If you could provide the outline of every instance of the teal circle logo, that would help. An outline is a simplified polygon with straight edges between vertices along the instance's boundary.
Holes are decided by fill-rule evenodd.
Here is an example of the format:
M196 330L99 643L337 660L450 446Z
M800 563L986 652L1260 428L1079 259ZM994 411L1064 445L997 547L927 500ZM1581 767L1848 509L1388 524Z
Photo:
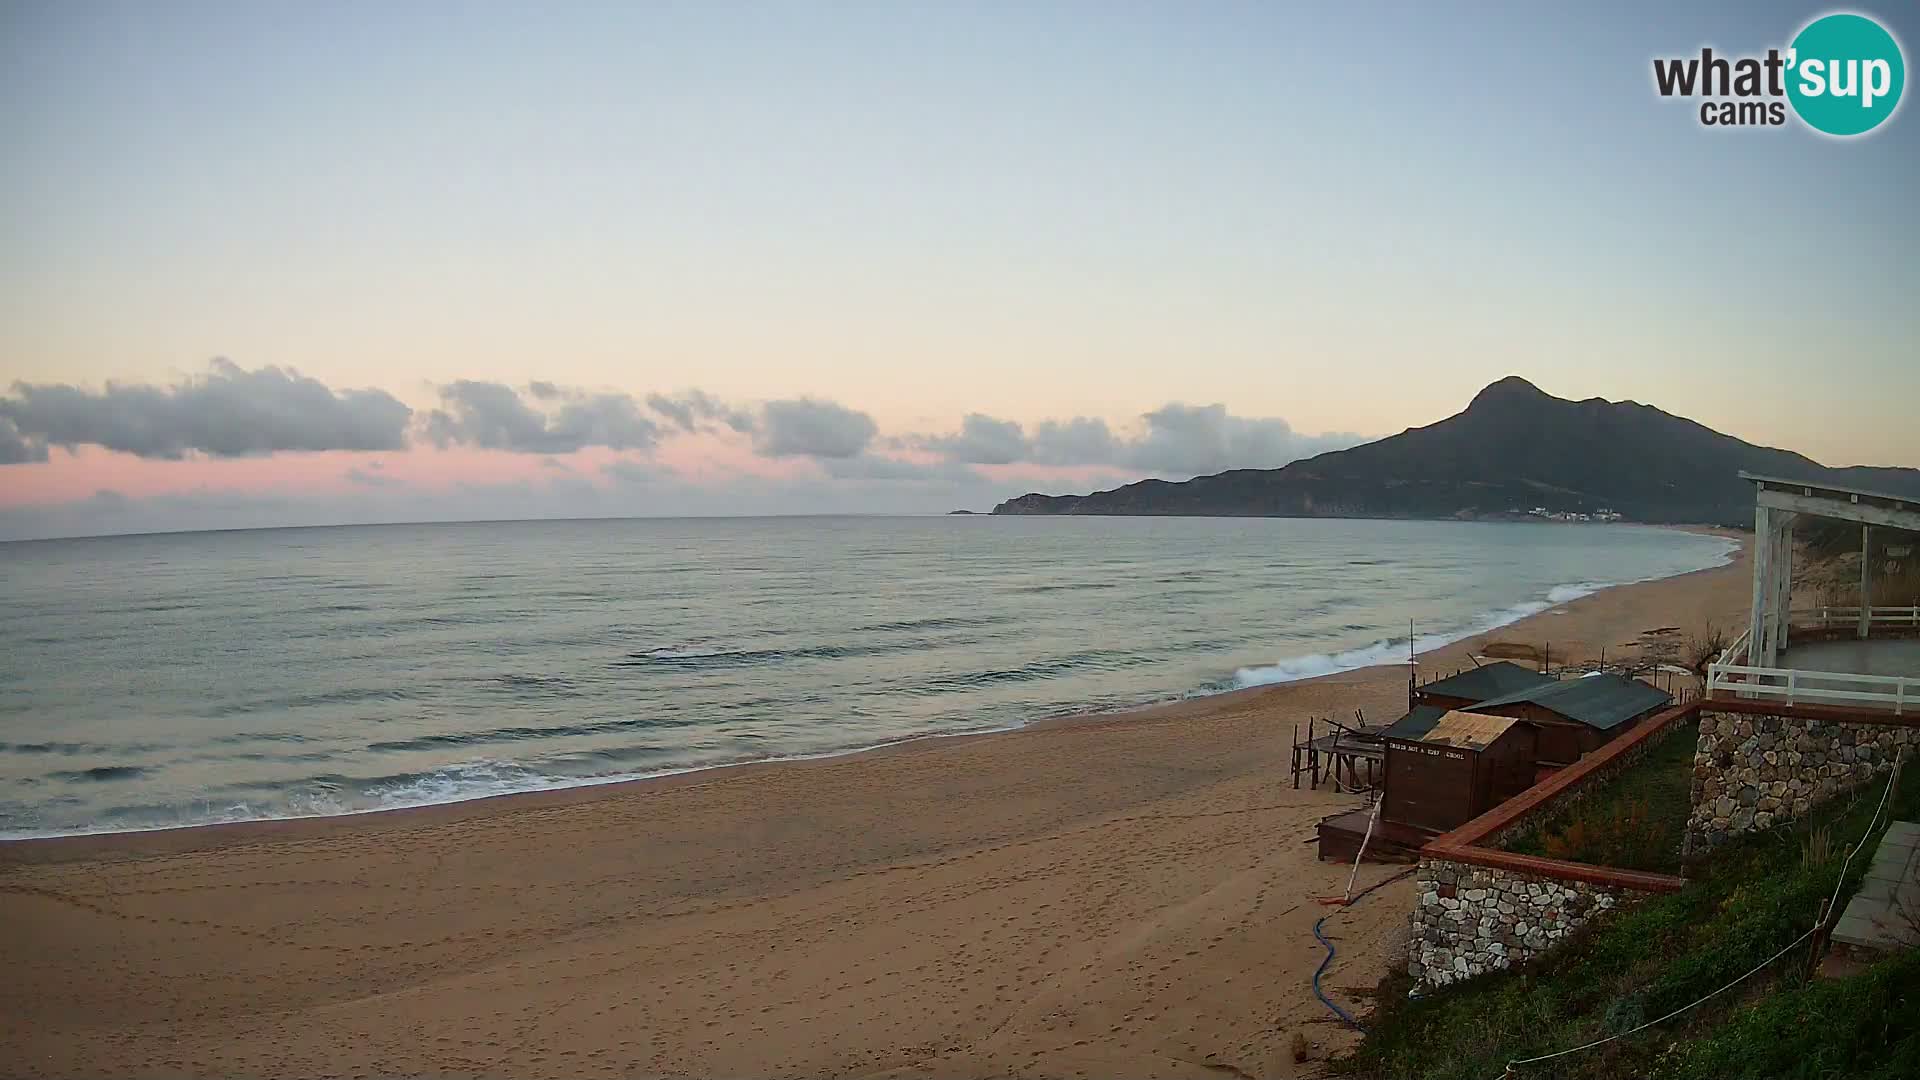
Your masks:
M1895 112L1904 88L1904 58L1896 39L1874 20L1860 15L1847 13L1827 15L1810 23L1792 40L1788 55L1787 95L1798 116L1812 128L1833 136L1855 136L1871 131Z

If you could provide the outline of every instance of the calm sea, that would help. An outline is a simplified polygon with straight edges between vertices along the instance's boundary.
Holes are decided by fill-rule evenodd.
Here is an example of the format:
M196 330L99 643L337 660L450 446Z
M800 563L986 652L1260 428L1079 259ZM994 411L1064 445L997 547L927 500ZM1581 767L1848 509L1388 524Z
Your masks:
M1056 714L1114 708L1326 673L1404 656L1409 618L1427 646L1480 631L1610 584L1670 575L1724 562L1731 545L1711 538L1633 527L1375 521L961 517L568 521L270 530L0 544L0 837L354 812L612 780L746 761L828 754L905 738L1005 728Z

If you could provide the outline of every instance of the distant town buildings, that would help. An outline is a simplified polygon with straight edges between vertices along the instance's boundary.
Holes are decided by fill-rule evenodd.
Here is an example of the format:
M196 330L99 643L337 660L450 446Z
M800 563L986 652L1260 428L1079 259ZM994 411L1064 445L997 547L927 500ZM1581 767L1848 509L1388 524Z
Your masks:
M1622 514L1607 508L1600 508L1590 513L1586 512L1551 510L1545 507L1535 507L1524 512L1515 507L1510 513L1561 522L1587 522L1608 523L1622 521Z

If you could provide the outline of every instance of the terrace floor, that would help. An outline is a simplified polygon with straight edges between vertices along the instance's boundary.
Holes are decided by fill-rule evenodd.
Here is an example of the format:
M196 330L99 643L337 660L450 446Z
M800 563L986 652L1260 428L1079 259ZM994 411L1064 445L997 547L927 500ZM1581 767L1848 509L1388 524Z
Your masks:
M1790 648L1775 661L1778 667L1809 671L1828 671L1863 675L1920 677L1920 637L1895 638L1889 637L1875 639L1792 642L1789 637Z

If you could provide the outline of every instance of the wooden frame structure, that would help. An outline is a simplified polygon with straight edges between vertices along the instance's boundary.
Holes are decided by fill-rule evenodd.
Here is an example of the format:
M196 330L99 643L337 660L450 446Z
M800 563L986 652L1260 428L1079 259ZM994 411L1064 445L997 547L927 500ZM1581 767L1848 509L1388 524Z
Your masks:
M1903 608L1876 608L1872 603L1873 565L1870 555L1874 528L1881 527L1920 532L1920 503L1902 496L1740 472L1741 478L1754 483L1756 499L1752 597L1748 627L1708 670L1708 696L1769 697L1791 705L1806 702L1905 711L1914 705L1920 677L1882 676L1782 668L1781 655L1788 651L1796 614L1790 607L1793 574L1792 527L1801 514L1860 524L1862 535L1860 603L1847 611L1853 617L1852 635L1863 641L1880 632L1902 632L1920 617ZM1833 609L1821 609L1820 628L1831 631Z
M1298 790L1302 773L1309 775L1309 787L1316 790L1324 775L1342 790L1367 793L1370 802L1384 775L1384 749L1379 734L1382 729L1367 727L1362 712L1355 710L1357 725L1350 727L1330 719L1322 720L1310 717L1305 741L1301 739L1298 724L1293 729L1291 774L1292 786ZM1323 723L1327 726L1326 734L1316 734L1316 725ZM1365 779L1360 778L1364 762Z

